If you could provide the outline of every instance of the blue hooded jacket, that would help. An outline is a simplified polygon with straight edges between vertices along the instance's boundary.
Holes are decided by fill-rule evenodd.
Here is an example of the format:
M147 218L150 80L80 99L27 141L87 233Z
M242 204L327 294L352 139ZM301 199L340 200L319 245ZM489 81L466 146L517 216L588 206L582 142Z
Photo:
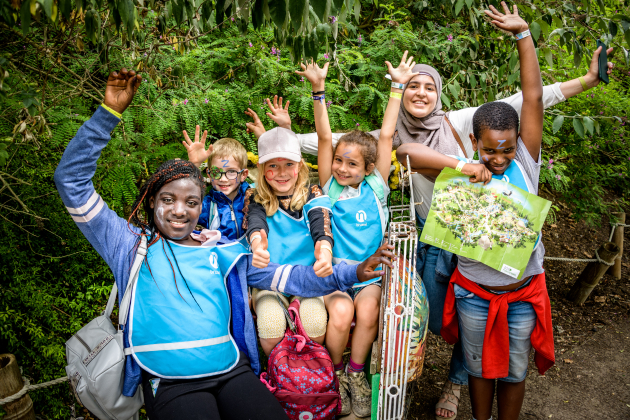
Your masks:
M239 187L238 193L233 201L228 198L224 193L215 190L211 188L207 195L203 198L202 210L197 223L208 229L215 229L220 231L223 236L231 240L237 240L242 237L245 233L242 227L244 217L243 212L245 193L250 186L247 182L243 182ZM218 227L211 211L212 203L214 203L218 218Z

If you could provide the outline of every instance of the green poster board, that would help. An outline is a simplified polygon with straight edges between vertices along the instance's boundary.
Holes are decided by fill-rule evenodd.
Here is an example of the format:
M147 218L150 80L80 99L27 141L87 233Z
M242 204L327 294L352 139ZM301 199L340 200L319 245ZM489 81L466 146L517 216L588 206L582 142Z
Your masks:
M550 207L551 202L532 194L506 182L494 179L486 185L482 183L470 183L469 177L449 168L445 168L436 180L431 207L420 240L459 255L478 261L514 278L520 279L532 253L540 238L540 233Z

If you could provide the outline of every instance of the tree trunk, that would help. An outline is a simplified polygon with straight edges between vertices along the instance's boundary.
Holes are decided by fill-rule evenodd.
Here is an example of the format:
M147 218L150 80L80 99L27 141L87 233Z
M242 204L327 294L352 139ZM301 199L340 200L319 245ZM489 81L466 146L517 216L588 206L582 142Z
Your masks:
M599 282L610 266L597 261L588 264L578 278L567 295L567 299L577 304L582 305ZM606 242L599 247L597 253L601 259L609 264L613 262L619 253L619 249L613 242Z
M606 273L613 276L620 281L621 277L621 263L623 251L624 237L624 226L617 226L615 230L611 241L620 249L619 254L615 261L614 265L609 267ZM626 218L626 214L622 212L617 213L612 213L616 219L616 223L625 224Z
M11 354L2 354L0 357L0 398L5 398L17 393L23 388L24 384L15 356ZM3 420L35 420L35 416L32 401L29 395L25 394L19 399L10 403L4 404L3 409L7 412Z

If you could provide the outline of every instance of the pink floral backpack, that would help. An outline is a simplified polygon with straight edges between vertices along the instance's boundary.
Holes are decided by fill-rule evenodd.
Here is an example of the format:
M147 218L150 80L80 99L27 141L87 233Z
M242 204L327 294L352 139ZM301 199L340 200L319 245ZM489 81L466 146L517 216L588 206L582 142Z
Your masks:
M289 307L288 311L285 315L289 326L282 341L272 351L268 360L268 372L261 373L261 380L280 402L290 420L332 420L341 409L341 402L338 379L334 371L334 365L328 352L323 346L311 340L304 330L299 315L299 301L295 300Z

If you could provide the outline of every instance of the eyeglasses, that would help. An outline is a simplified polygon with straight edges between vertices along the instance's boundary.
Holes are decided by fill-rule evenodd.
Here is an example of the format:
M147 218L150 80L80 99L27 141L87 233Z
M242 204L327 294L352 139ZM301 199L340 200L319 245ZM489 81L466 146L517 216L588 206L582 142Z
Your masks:
M215 166L206 170L208 175L212 179L217 180L221 179L224 174L228 180L234 180L238 178L238 177L244 170L239 171L230 169L226 171L222 171Z

